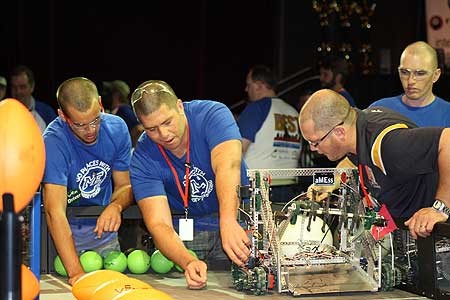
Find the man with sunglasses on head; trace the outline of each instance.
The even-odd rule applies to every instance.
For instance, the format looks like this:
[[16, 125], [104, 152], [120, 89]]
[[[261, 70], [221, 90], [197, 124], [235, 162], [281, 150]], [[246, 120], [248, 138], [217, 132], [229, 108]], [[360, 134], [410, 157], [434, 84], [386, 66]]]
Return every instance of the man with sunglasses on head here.
[[[217, 268], [225, 266], [230, 269], [230, 259], [239, 266], [245, 264], [250, 253], [250, 239], [237, 220], [239, 201], [237, 193], [237, 186], [246, 183], [246, 166], [242, 159], [242, 147], [240, 133], [231, 111], [222, 103], [206, 100], [195, 100], [183, 103], [165, 81], [151, 80], [143, 83], [133, 92], [131, 100], [134, 111], [144, 128], [146, 134], [141, 135], [134, 150], [130, 168], [130, 173], [133, 191], [147, 227], [158, 249], [167, 257], [183, 269], [188, 287], [192, 289], [200, 289], [206, 286], [207, 278], [207, 266]], [[189, 252], [188, 248], [195, 252], [199, 259]]]
[[[43, 136], [46, 149], [46, 165], [43, 180], [43, 199], [48, 227], [58, 253], [67, 271], [69, 284], [73, 285], [84, 272], [77, 255], [86, 250], [94, 250], [103, 256], [113, 250], [120, 250], [117, 234], [121, 221], [121, 212], [131, 204], [133, 200], [129, 176], [129, 167], [131, 156], [131, 142], [125, 122], [119, 117], [104, 113], [100, 98], [95, 84], [89, 79], [77, 77], [64, 81], [57, 90], [58, 112], [59, 117], [49, 124]], [[66, 214], [67, 206], [105, 206], [99, 218], [74, 218]]]
[[359, 169], [360, 182], [364, 185], [361, 189], [367, 191], [366, 201], [370, 203], [374, 198], [384, 205], [394, 218], [410, 218], [405, 222], [414, 238], [429, 236], [435, 224], [447, 220], [450, 212], [450, 128], [438, 127], [426, 127], [418, 128], [411, 120], [392, 110], [382, 107], [371, 107], [361, 111], [350, 106], [344, 97], [331, 90], [319, 90], [312, 95], [302, 108], [299, 117], [299, 123], [302, 134], [309, 143], [312, 151], [323, 153], [329, 160], [336, 161], [346, 157]]
[[422, 41], [409, 44], [403, 52], [400, 59], [400, 64], [398, 68], [399, 77], [403, 87], [404, 94], [388, 98], [384, 98], [374, 102], [369, 106], [383, 106], [395, 110], [408, 117], [419, 126], [441, 126], [450, 127], [450, 103], [433, 94], [433, 84], [438, 81], [442, 71], [438, 68], [438, 62], [436, 50], [428, 44]]

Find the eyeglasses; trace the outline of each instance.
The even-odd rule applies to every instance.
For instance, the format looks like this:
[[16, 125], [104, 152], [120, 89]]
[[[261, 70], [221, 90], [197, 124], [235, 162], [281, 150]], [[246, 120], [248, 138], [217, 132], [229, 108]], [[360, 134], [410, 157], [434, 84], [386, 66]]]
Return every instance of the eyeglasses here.
[[414, 70], [407, 68], [403, 68], [399, 67], [398, 69], [399, 75], [401, 79], [409, 79], [412, 75], [415, 80], [420, 81], [426, 79], [432, 72], [433, 71], [423, 70], [419, 70], [421, 69]]
[[326, 139], [335, 128], [344, 124], [345, 122], [345, 121], [349, 115], [351, 110], [351, 108], [350, 106], [343, 120], [339, 123], [334, 126], [323, 136], [318, 140], [314, 142], [312, 142], [308, 140], [306, 141], [308, 142], [310, 146], [317, 148], [322, 141]]
[[95, 129], [99, 126], [101, 119], [101, 112], [100, 115], [90, 122], [85, 124], [73, 122], [66, 114], [64, 114], [65, 118], [70, 126], [76, 131], [81, 132], [85, 132], [89, 130], [89, 128]]
[[137, 88], [133, 93], [131, 99], [131, 103], [133, 107], [135, 103], [142, 99], [143, 95], [143, 94], [147, 92], [145, 89], [149, 84], [147, 84], [140, 88]]
[[[175, 96], [174, 91], [169, 88], [168, 88], [163, 84], [160, 82], [156, 81], [152, 81], [139, 88], [135, 89], [131, 97], [131, 103], [133, 107], [136, 102], [137, 102], [142, 99], [144, 93], [154, 94], [160, 92], [164, 92], [169, 94], [173, 96]], [[145, 90], [150, 86], [152, 86], [149, 91]]]
[[315, 142], [308, 141], [309, 145], [315, 147], [316, 149], [319, 145], [337, 126], [340, 126], [344, 124], [344, 121], [343, 121], [338, 124], [337, 124], [330, 129], [324, 136], [317, 141]]

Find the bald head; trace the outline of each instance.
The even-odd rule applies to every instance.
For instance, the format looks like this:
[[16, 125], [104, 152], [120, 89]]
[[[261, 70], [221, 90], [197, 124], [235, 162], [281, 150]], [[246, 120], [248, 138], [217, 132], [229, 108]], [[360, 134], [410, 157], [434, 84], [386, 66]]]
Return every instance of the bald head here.
[[59, 87], [56, 94], [58, 103], [63, 111], [67, 111], [67, 107], [72, 107], [80, 112], [85, 112], [89, 110], [94, 103], [99, 103], [99, 96], [98, 91], [95, 84], [90, 80], [86, 78], [82, 77], [77, 77], [66, 80]]
[[406, 56], [415, 56], [419, 57], [423, 60], [424, 66], [429, 68], [434, 71], [438, 66], [438, 62], [436, 50], [427, 43], [422, 41], [418, 41], [408, 45], [402, 53], [400, 60], [400, 65], [402, 65], [404, 60], [405, 60]]
[[347, 119], [351, 108], [347, 100], [340, 94], [329, 89], [322, 89], [312, 94], [302, 108], [299, 115], [299, 125], [307, 121], [312, 120], [314, 124], [315, 130], [319, 131], [328, 130], [337, 124]]

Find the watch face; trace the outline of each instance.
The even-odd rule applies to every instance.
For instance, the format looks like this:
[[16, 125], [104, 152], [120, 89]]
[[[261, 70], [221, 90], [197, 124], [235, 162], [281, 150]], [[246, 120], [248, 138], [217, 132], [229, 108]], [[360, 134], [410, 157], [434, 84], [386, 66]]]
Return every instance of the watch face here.
[[433, 209], [434, 208], [438, 210], [440, 210], [441, 206], [442, 206], [442, 202], [438, 200], [436, 200], [433, 205]]

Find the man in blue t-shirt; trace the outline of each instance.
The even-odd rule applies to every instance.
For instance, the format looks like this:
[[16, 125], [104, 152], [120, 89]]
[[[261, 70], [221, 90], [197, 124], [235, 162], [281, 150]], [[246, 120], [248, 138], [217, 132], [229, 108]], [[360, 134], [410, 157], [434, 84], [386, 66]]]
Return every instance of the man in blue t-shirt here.
[[[146, 133], [140, 137], [133, 153], [130, 170], [131, 180], [134, 194], [148, 229], [152, 236], [156, 246], [164, 255], [185, 270], [186, 281], [189, 288], [198, 289], [205, 287], [207, 266], [203, 259], [210, 264], [221, 260], [228, 262], [227, 256], [238, 265], [242, 265], [248, 260], [250, 242], [249, 238], [237, 220], [239, 203], [236, 187], [246, 181], [246, 166], [242, 159], [241, 137], [232, 113], [224, 104], [207, 100], [196, 100], [183, 103], [166, 82], [155, 80], [143, 82], [134, 92], [131, 99], [132, 106]], [[181, 213], [181, 217], [173, 222], [172, 213]], [[195, 258], [186, 248], [194, 250], [200, 259]]]
[[369, 106], [383, 106], [394, 110], [409, 118], [421, 127], [432, 127], [439, 126], [450, 127], [450, 102], [446, 101], [441, 98], [434, 95], [432, 89], [434, 84], [440, 77], [441, 71], [438, 67], [437, 55], [435, 49], [423, 41], [419, 41], [408, 45], [403, 52], [400, 59], [400, 66], [398, 67], [399, 77], [403, 87], [404, 93], [395, 97], [383, 98], [374, 102]]
[[32, 96], [35, 88], [35, 79], [34, 74], [31, 69], [23, 65], [19, 65], [12, 70], [10, 80], [11, 92], [11, 96], [24, 104], [29, 109], [42, 132], [43, 133], [48, 124], [56, 118], [56, 114], [53, 108], [45, 102], [38, 101]]
[[[117, 234], [121, 221], [121, 212], [131, 204], [133, 200], [129, 176], [129, 167], [131, 156], [131, 142], [125, 122], [120, 118], [103, 112], [101, 101], [94, 83], [86, 78], [79, 77], [65, 80], [57, 90], [57, 99], [60, 107], [58, 111], [59, 117], [49, 124], [44, 134], [44, 141], [46, 149], [46, 163], [43, 181], [43, 199], [48, 227], [58, 253], [68, 274], [70, 284], [74, 283], [84, 273], [77, 254], [85, 250], [94, 250], [103, 255], [112, 250], [120, 250]], [[77, 219], [66, 216], [66, 206], [105, 206], [98, 219]]]

